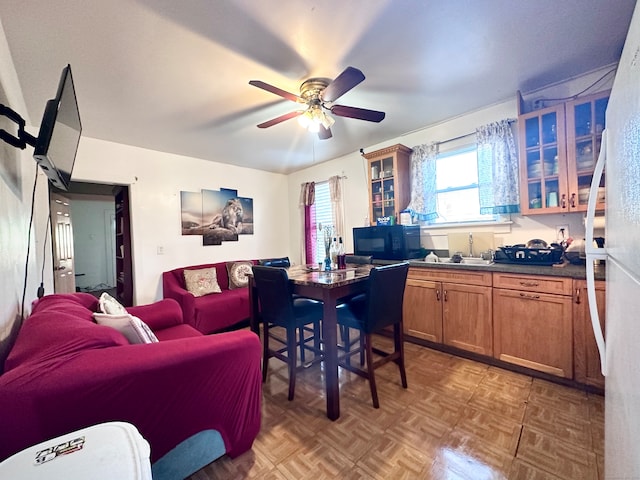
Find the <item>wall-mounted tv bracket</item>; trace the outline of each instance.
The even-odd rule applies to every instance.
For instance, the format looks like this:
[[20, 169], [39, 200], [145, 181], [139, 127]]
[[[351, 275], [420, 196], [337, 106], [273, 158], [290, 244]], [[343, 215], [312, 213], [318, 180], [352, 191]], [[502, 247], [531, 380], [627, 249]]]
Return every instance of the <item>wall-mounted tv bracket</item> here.
[[0, 129], [0, 138], [11, 145], [21, 149], [25, 149], [27, 145], [35, 147], [37, 138], [33, 136], [24, 130], [25, 124], [25, 120], [16, 112], [10, 108], [0, 104], [0, 116], [5, 116], [18, 125], [18, 137], [12, 135], [3, 129]]

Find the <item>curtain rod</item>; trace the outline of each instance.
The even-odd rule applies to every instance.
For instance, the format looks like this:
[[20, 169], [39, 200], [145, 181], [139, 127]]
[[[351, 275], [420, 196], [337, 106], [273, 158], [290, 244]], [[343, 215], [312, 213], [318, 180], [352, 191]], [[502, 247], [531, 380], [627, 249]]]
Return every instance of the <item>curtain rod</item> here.
[[[468, 133], [461, 135], [445, 140], [437, 142], [436, 142], [438, 145], [451, 142], [462, 139], [467, 137], [476, 135], [476, 131]], [[512, 123], [516, 122], [517, 119], [507, 119], [507, 122], [511, 124]]]
[[[329, 179], [324, 179], [326, 180], [313, 181], [313, 183], [317, 183], [316, 184], [320, 183], [324, 183], [329, 181]], [[338, 178], [343, 179], [348, 179], [348, 176], [344, 175], [336, 175]], [[306, 183], [311, 183], [309, 182], [302, 182], [301, 185], [303, 185]]]

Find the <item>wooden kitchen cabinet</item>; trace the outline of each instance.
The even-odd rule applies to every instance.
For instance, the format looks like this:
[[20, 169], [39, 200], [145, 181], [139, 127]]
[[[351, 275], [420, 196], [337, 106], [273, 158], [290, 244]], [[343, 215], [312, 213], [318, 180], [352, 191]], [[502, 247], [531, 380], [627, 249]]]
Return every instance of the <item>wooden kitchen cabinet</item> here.
[[404, 331], [406, 335], [444, 344], [483, 355], [491, 356], [493, 352], [491, 286], [491, 273], [486, 272], [417, 268], [413, 268], [409, 270], [404, 301]]
[[[579, 211], [586, 212], [589, 192], [602, 141], [602, 133], [605, 127], [605, 114], [608, 103], [610, 91], [606, 91], [577, 99], [566, 104], [568, 185], [569, 189], [569, 211]], [[596, 210], [604, 210], [605, 204], [605, 175], [603, 174], [599, 187], [596, 206]]]
[[[518, 133], [520, 150], [520, 184], [521, 210], [523, 214], [561, 213], [586, 211], [589, 190], [600, 148], [602, 135], [605, 125], [605, 113], [608, 101], [609, 90], [527, 113], [522, 113], [524, 103], [519, 93]], [[604, 210], [604, 176], [598, 194], [597, 210]]]
[[494, 357], [500, 360], [565, 378], [573, 378], [572, 283], [571, 278], [494, 273], [493, 283], [494, 341]]
[[[573, 302], [574, 340], [574, 379], [581, 383], [604, 389], [605, 380], [601, 373], [600, 357], [593, 332], [587, 296], [586, 280], [574, 280]], [[596, 296], [601, 327], [605, 332], [605, 306], [606, 298], [604, 281], [596, 281]]]
[[401, 144], [392, 146], [362, 155], [367, 159], [368, 165], [369, 218], [371, 225], [375, 225], [378, 218], [393, 216], [398, 220], [398, 214], [408, 206], [410, 199], [410, 159], [411, 149]]
[[419, 278], [412, 278], [412, 269], [410, 269], [406, 284], [403, 305], [403, 318], [404, 334], [438, 343], [442, 343], [442, 319], [441, 282], [436, 282]]

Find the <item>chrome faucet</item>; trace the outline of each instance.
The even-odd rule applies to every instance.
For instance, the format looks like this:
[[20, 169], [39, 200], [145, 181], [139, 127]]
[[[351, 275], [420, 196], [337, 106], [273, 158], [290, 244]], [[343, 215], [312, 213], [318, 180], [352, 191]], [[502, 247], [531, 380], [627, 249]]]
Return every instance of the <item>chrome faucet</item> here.
[[469, 233], [469, 257], [473, 257], [473, 237], [472, 233]]

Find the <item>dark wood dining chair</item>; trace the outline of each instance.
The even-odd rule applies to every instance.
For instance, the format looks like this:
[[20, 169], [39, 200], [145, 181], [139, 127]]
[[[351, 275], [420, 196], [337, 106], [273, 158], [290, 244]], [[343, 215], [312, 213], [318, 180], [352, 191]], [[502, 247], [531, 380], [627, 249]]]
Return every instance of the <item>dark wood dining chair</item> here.
[[277, 258], [273, 258], [265, 259], [258, 260], [258, 264], [262, 266], [280, 267], [287, 268], [291, 266], [289, 257], [281, 257]]
[[[300, 354], [302, 366], [308, 366], [323, 359], [321, 347], [320, 332], [320, 323], [323, 313], [323, 303], [314, 300], [293, 295], [286, 270], [282, 268], [255, 265], [252, 269], [259, 302], [263, 328], [263, 383], [266, 379], [269, 359], [274, 357], [288, 364], [289, 384], [288, 400], [293, 400], [294, 396], [296, 372], [298, 368], [297, 355], [297, 348], [300, 347]], [[304, 328], [312, 323], [314, 335], [309, 337], [304, 336]], [[313, 361], [305, 364], [305, 351], [311, 351], [314, 355]], [[283, 327], [286, 333], [284, 338], [273, 331], [274, 327]], [[272, 348], [270, 344], [271, 340], [276, 341], [279, 346]], [[298, 340], [297, 332], [301, 332]]]
[[356, 255], [349, 254], [345, 255], [345, 262], [348, 264], [372, 264], [372, 256], [370, 255]]
[[[381, 366], [391, 361], [395, 362], [399, 368], [403, 388], [407, 388], [406, 374], [404, 360], [403, 313], [403, 300], [406, 280], [409, 266], [407, 262], [397, 264], [375, 267], [371, 270], [366, 291], [350, 299], [337, 307], [337, 316], [338, 324], [342, 327], [357, 329], [360, 333], [360, 340], [355, 347], [346, 342], [344, 347], [345, 352], [340, 362], [340, 366], [361, 376], [368, 379], [374, 408], [379, 408], [379, 404], [374, 371]], [[393, 353], [372, 347], [372, 334], [379, 332], [389, 326], [393, 326], [393, 338], [394, 348]], [[348, 361], [351, 356], [362, 351], [365, 353], [366, 370], [354, 366]], [[374, 361], [373, 353], [381, 357]]]
[[[345, 264], [367, 265], [373, 263], [373, 257], [370, 255], [361, 255], [347, 254], [345, 257]], [[352, 341], [350, 338], [350, 333], [347, 327], [340, 326], [340, 333], [341, 339], [344, 345], [352, 345]], [[364, 361], [364, 350], [361, 354], [361, 365]], [[350, 363], [350, 358], [346, 360]]]

